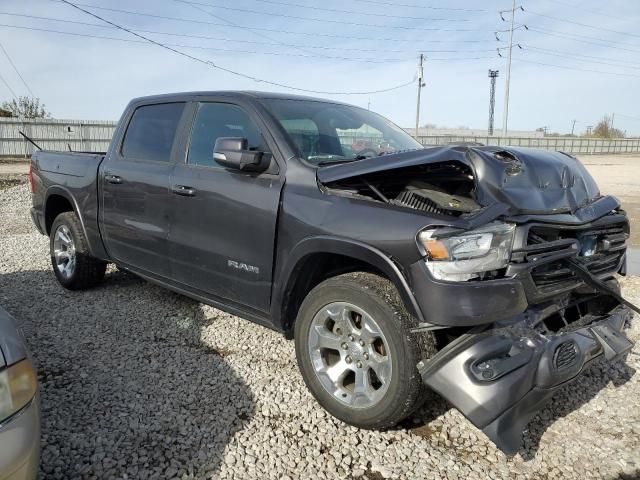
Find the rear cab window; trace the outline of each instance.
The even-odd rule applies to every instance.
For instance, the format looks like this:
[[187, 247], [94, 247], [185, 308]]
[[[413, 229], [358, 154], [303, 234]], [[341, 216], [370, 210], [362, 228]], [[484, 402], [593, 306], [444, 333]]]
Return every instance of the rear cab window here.
[[137, 108], [132, 116], [126, 131], [121, 148], [121, 155], [129, 160], [164, 162], [170, 162], [177, 129], [185, 106], [184, 102], [146, 105]]

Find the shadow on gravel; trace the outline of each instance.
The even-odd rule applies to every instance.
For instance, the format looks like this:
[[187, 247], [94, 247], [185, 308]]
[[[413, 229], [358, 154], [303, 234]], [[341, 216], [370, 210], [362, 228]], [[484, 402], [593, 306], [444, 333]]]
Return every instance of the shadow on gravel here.
[[38, 368], [43, 416], [41, 478], [206, 478], [219, 469], [226, 444], [254, 414], [254, 400], [250, 390], [223, 358], [225, 353], [201, 345], [200, 333], [205, 323], [199, 303], [121, 272], [109, 273], [103, 285], [89, 291], [69, 292], [58, 286], [51, 271], [24, 271], [0, 275], [0, 299], [4, 307], [19, 320]]
[[[624, 359], [611, 364], [604, 360], [598, 360], [583, 373], [555, 394], [550, 401], [529, 423], [525, 432], [523, 444], [518, 453], [526, 461], [532, 460], [538, 451], [543, 434], [554, 422], [576, 410], [594, 398], [604, 388], [611, 382], [616, 388], [628, 382], [637, 371], [626, 364]], [[439, 436], [441, 431], [441, 425], [434, 421], [450, 409], [455, 408], [435, 392], [429, 392], [425, 405], [409, 418], [401, 423], [398, 427], [408, 429], [414, 434], [424, 438]]]
[[636, 469], [636, 470], [630, 473], [622, 473], [613, 477], [609, 477], [611, 478], [608, 480], [636, 480], [640, 479], [640, 469]]
[[626, 358], [610, 363], [603, 359], [597, 360], [580, 375], [555, 394], [550, 401], [529, 424], [524, 436], [524, 444], [519, 452], [524, 461], [533, 460], [539, 448], [541, 439], [547, 428], [556, 421], [578, 409], [591, 400], [610, 383], [617, 388], [628, 382], [637, 371], [633, 368], [627, 365]]

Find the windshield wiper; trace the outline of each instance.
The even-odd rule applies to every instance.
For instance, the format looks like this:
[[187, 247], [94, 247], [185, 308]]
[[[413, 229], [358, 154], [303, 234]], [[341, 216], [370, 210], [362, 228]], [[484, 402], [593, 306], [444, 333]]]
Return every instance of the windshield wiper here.
[[336, 164], [347, 163], [351, 162], [355, 159], [342, 159], [338, 160], [334, 160], [324, 161], [317, 163], [318, 166], [323, 166]]
[[345, 158], [337, 160], [331, 161], [326, 161], [318, 163], [318, 166], [322, 166], [326, 165], [335, 164], [348, 163], [350, 162], [362, 160], [370, 158], [374, 158], [375, 157], [358, 154], [357, 154], [351, 158]]

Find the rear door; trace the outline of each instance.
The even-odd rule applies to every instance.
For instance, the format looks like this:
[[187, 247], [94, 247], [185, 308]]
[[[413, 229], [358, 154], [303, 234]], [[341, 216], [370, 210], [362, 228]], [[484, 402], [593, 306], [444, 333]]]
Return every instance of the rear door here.
[[168, 260], [168, 245], [169, 215], [172, 197], [169, 188], [170, 175], [174, 167], [174, 146], [176, 136], [185, 108], [184, 102], [143, 105], [137, 107], [131, 116], [121, 145], [113, 149], [101, 168], [101, 176], [103, 201], [102, 216], [102, 233], [106, 248], [111, 258], [120, 263], [165, 277], [170, 277], [170, 266]]
[[[172, 177], [173, 201], [173, 218], [170, 233], [170, 251], [173, 278], [199, 292], [258, 310], [267, 311], [269, 307], [277, 216], [282, 182], [273, 154], [275, 147], [260, 119], [247, 107], [225, 102], [203, 102], [195, 105], [195, 116], [185, 160], [177, 163]], [[226, 169], [213, 160], [213, 147], [218, 137], [243, 137], [248, 139], [249, 148], [265, 152], [271, 157], [272, 166], [267, 173], [248, 173]]]

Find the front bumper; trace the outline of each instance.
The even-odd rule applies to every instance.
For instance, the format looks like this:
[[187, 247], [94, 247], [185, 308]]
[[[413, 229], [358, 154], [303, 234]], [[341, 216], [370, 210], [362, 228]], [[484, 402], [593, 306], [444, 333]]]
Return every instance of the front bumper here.
[[39, 396], [37, 396], [25, 407], [0, 426], [0, 478], [8, 480], [32, 480], [37, 477], [40, 453], [40, 417]]
[[424, 362], [420, 371], [424, 383], [447, 399], [477, 427], [481, 429], [505, 453], [512, 454], [518, 451], [522, 442], [522, 432], [527, 424], [549, 398], [564, 384], [581, 373], [585, 367], [597, 357], [603, 356], [613, 362], [630, 350], [633, 345], [622, 332], [625, 323], [631, 319], [632, 313], [626, 306], [618, 306], [602, 318], [576, 330], [546, 336], [533, 328], [515, 326], [491, 330], [487, 332], [463, 335], [447, 346], [431, 359]]
[[[617, 272], [626, 273], [625, 241], [629, 232], [627, 217], [621, 213], [611, 213], [586, 224], [574, 225], [558, 223], [552, 224], [533, 221], [517, 225], [511, 259], [502, 278], [462, 282], [436, 280], [430, 273], [423, 258], [408, 267], [408, 277], [413, 293], [427, 325], [445, 327], [470, 327], [511, 320], [522, 314], [530, 307], [552, 301], [576, 291], [585, 289], [585, 282], [566, 265], [567, 261], [578, 261], [598, 280], [603, 281], [613, 277]], [[598, 245], [590, 253], [586, 253], [589, 240]], [[538, 243], [531, 243], [534, 238]]]

